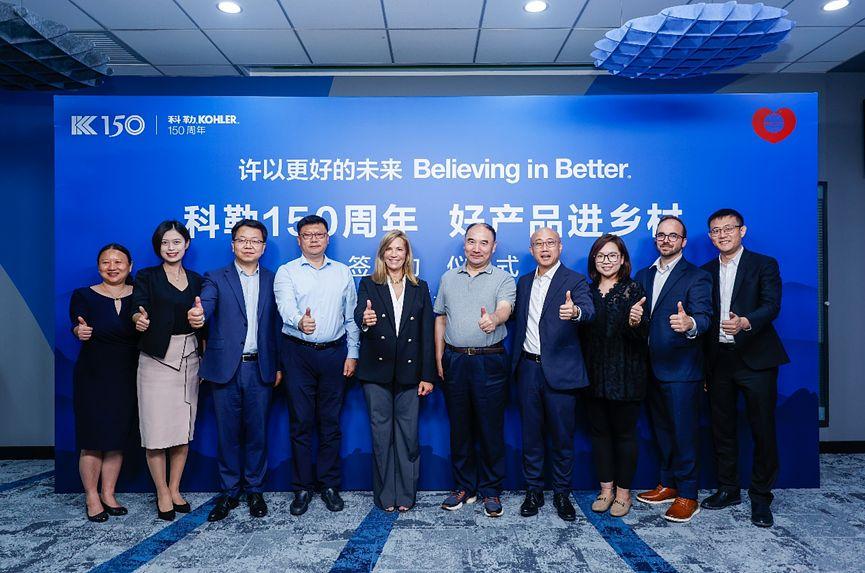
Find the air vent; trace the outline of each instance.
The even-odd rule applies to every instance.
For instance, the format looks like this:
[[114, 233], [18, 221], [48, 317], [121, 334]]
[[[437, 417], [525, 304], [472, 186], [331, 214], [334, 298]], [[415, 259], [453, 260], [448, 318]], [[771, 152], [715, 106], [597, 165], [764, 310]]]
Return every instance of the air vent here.
[[83, 32], [79, 31], [73, 33], [78, 37], [91, 41], [97, 49], [109, 56], [110, 60], [110, 64], [134, 64], [149, 63], [123, 43], [112, 33], [95, 31], [91, 32]]

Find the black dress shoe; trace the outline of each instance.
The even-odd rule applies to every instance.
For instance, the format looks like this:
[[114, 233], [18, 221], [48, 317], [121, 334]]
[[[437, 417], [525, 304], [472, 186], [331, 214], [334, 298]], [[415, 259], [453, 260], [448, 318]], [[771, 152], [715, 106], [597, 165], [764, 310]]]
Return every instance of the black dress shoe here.
[[191, 507], [189, 503], [187, 502], [188, 503], [180, 504], [173, 504], [173, 506], [174, 510], [178, 513], [182, 513], [186, 514], [191, 512]]
[[249, 512], [252, 517], [259, 518], [266, 516], [268, 512], [268, 507], [261, 493], [249, 493], [247, 496], [247, 501], [249, 509]]
[[766, 528], [773, 526], [774, 522], [772, 513], [770, 507], [770, 503], [762, 500], [753, 500], [752, 498], [751, 505], [752, 510], [751, 521], [756, 526]]
[[344, 507], [344, 503], [338, 492], [335, 488], [324, 488], [321, 493], [321, 497], [329, 511], [334, 512], [342, 511]]
[[85, 511], [88, 521], [98, 523], [102, 523], [106, 522], [109, 518], [109, 513], [105, 510], [95, 515], [90, 515], [87, 511], [86, 505], [85, 507]]
[[525, 498], [520, 509], [520, 514], [525, 517], [529, 517], [537, 515], [539, 508], [543, 506], [545, 502], [543, 492], [539, 490], [527, 490]]
[[113, 507], [101, 502], [104, 510], [108, 515], [113, 516], [123, 516], [128, 514], [128, 510], [126, 507], [122, 506]]
[[230, 511], [238, 506], [239, 502], [237, 498], [226, 496], [222, 496], [217, 501], [215, 506], [208, 515], [207, 519], [210, 523], [224, 519], [228, 515]]
[[734, 492], [719, 489], [717, 492], [706, 498], [701, 503], [701, 507], [710, 510], [722, 509], [731, 506], [741, 504], [741, 496], [738, 490]]
[[560, 518], [565, 521], [574, 521], [576, 517], [576, 511], [570, 499], [570, 493], [554, 493], [554, 505]]
[[303, 490], [295, 492], [295, 496], [290, 506], [290, 513], [294, 516], [299, 516], [305, 513], [307, 510], [312, 498], [312, 492]]

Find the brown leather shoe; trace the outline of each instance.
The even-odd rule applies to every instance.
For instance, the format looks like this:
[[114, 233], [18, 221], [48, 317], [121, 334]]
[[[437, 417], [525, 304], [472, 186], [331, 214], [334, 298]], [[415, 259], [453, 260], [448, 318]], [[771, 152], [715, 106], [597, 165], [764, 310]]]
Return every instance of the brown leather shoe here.
[[637, 499], [641, 502], [654, 505], [656, 504], [669, 503], [677, 498], [677, 489], [664, 487], [662, 484], [658, 484], [654, 489], [649, 491], [640, 493], [637, 495]]
[[671, 506], [667, 511], [663, 517], [667, 520], [680, 523], [684, 523], [689, 521], [701, 510], [697, 500], [677, 497]]

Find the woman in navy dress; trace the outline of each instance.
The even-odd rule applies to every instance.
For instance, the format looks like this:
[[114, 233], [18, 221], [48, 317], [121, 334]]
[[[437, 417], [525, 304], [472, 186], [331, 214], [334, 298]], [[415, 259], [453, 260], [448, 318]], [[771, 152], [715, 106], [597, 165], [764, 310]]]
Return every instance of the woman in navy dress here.
[[[115, 499], [115, 487], [122, 464], [124, 448], [132, 443], [137, 429], [136, 380], [138, 357], [138, 335], [131, 321], [132, 311], [131, 297], [133, 288], [127, 281], [132, 267], [130, 252], [120, 244], [108, 244], [100, 250], [97, 259], [99, 273], [103, 280], [99, 284], [74, 290], [70, 303], [70, 317], [74, 334], [82, 343], [73, 376], [73, 398], [77, 445], [80, 450], [79, 469], [86, 496], [86, 510], [89, 521], [104, 522], [111, 515], [125, 515], [128, 511]], [[98, 488], [101, 480], [101, 494]]]

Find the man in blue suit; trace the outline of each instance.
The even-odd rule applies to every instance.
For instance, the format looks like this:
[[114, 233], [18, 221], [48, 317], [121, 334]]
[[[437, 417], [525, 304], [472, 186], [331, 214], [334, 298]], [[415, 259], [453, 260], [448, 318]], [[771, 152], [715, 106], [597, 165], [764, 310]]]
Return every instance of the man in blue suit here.
[[209, 327], [206, 349], [199, 370], [200, 378], [212, 382], [218, 440], [218, 466], [222, 494], [208, 517], [209, 522], [224, 519], [238, 504], [241, 491], [245, 491], [250, 514], [255, 518], [267, 515], [267, 506], [262, 494], [267, 467], [266, 444], [266, 422], [272, 391], [282, 381], [278, 364], [277, 337], [282, 325], [275, 301], [273, 287], [274, 273], [258, 264], [266, 246], [267, 231], [263, 223], [245, 218], [232, 227], [232, 248], [235, 258], [229, 266], [205, 274], [201, 294], [188, 314], [189, 323], [194, 328]]
[[512, 351], [512, 371], [516, 377], [521, 408], [523, 467], [527, 490], [520, 514], [526, 517], [535, 515], [544, 503], [543, 480], [545, 440], [548, 435], [552, 445], [552, 483], [555, 507], [560, 518], [572, 522], [577, 514], [570, 499], [577, 390], [589, 385], [582, 355], [578, 332], [579, 325], [594, 319], [594, 306], [585, 277], [561, 264], [562, 243], [559, 234], [550, 228], [540, 228], [530, 238], [530, 248], [538, 269], [519, 278], [514, 316], [515, 320]]
[[699, 511], [697, 494], [698, 404], [704, 378], [704, 361], [702, 345], [698, 337], [709, 329], [712, 317], [712, 280], [710, 274], [685, 260], [681, 252], [687, 243], [687, 228], [678, 217], [666, 216], [659, 221], [655, 237], [659, 258], [650, 266], [638, 272], [635, 279], [643, 285], [647, 296], [632, 307], [630, 317], [631, 322], [639, 321], [646, 305], [650, 314], [649, 339], [650, 378], [648, 388], [648, 408], [660, 453], [660, 483], [655, 489], [638, 494], [637, 498], [644, 503], [653, 504], [673, 503], [664, 516], [668, 521], [687, 522]]

